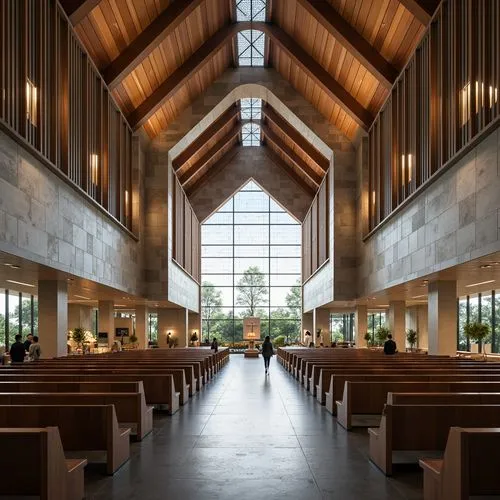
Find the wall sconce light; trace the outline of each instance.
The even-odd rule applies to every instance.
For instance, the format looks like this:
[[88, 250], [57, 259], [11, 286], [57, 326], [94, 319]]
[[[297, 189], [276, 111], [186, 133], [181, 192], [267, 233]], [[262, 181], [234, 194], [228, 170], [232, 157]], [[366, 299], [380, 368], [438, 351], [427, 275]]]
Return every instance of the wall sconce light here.
[[128, 190], [125, 190], [125, 210], [126, 214], [128, 214], [129, 206], [129, 194]]
[[[402, 184], [405, 185], [405, 183], [410, 183], [412, 179], [412, 155], [410, 154], [406, 154], [408, 155], [403, 154], [402, 157], [401, 161], [402, 169]], [[405, 167], [407, 164], [407, 175], [405, 180]]]
[[27, 118], [33, 126], [37, 126], [37, 88], [34, 83], [27, 79], [26, 86], [26, 108]]
[[[460, 92], [461, 116], [461, 125], [464, 126], [469, 121], [471, 114], [471, 84], [469, 81]], [[490, 85], [489, 88], [489, 107], [491, 108], [498, 102], [498, 89]], [[479, 88], [480, 84], [477, 80], [474, 85], [475, 91], [475, 96], [476, 112], [478, 112], [480, 107], [479, 102]], [[484, 81], [481, 85], [481, 107], [485, 108], [485, 98]]]
[[90, 155], [91, 177], [91, 181], [94, 186], [98, 186], [99, 172], [99, 158], [98, 154], [93, 153]]
[[372, 205], [375, 206], [376, 202], [376, 193], [374, 189], [372, 192]]

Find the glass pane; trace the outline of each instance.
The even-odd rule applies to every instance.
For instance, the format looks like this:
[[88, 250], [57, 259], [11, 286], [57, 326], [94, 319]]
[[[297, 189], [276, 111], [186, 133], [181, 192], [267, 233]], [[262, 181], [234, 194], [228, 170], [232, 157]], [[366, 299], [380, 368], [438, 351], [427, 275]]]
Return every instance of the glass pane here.
[[9, 344], [12, 345], [15, 341], [15, 337], [19, 332], [19, 293], [17, 292], [10, 291], [8, 299], [9, 301]]
[[233, 286], [233, 275], [208, 275], [202, 277], [202, 281], [203, 285], [222, 286]]
[[235, 257], [269, 257], [269, 246], [234, 246], [235, 253]]
[[254, 226], [234, 226], [234, 241], [236, 245], [240, 244], [244, 245], [248, 245], [250, 243], [258, 245], [267, 244], [269, 243], [269, 226], [265, 225], [256, 225]]
[[233, 210], [233, 198], [232, 198], [229, 200], [224, 204], [216, 211], [220, 212], [232, 212]]
[[287, 297], [290, 292], [290, 287], [272, 287], [271, 290], [270, 303], [271, 307], [283, 307], [287, 306]]
[[470, 296], [469, 303], [469, 322], [471, 323], [479, 321], [479, 300], [478, 295], [474, 295], [476, 296]]
[[31, 330], [31, 295], [23, 294], [22, 299], [22, 330], [23, 340], [28, 335], [32, 333]]
[[270, 286], [285, 286], [290, 287], [295, 285], [300, 282], [300, 275], [270, 275]]
[[[244, 284], [245, 280], [249, 280], [247, 276], [235, 274], [234, 277], [235, 286], [237, 286], [240, 284]], [[258, 283], [260, 284], [262, 283], [264, 287], [265, 286], [269, 286], [269, 275], [267, 274], [261, 274], [258, 279]]]
[[271, 213], [271, 224], [294, 224], [294, 225], [298, 224], [296, 220], [288, 214], [284, 212], [279, 212], [281, 213]]
[[34, 297], [34, 305], [33, 303], [34, 311], [34, 335], [38, 335], [38, 299], [35, 295]]
[[247, 191], [237, 193], [234, 198], [234, 204], [235, 212], [267, 212], [269, 209], [269, 196], [262, 191], [258, 192], [245, 192]]
[[232, 244], [233, 240], [233, 233], [232, 226], [207, 226], [203, 225], [202, 228], [201, 234], [203, 244], [216, 244], [214, 245]]
[[278, 203], [271, 198], [270, 201], [270, 211], [273, 212], [286, 212]]
[[209, 225], [216, 224], [232, 224], [233, 222], [233, 214], [230, 212], [216, 212], [207, 219], [204, 223], [205, 224], [211, 224]]
[[301, 260], [298, 258], [288, 258], [283, 257], [279, 258], [271, 258], [271, 274], [288, 274], [292, 273], [297, 274], [301, 272]]
[[232, 257], [233, 253], [233, 246], [202, 246], [202, 257]]
[[296, 226], [271, 226], [271, 244], [301, 244], [301, 226], [297, 224]]
[[229, 274], [233, 273], [233, 258], [203, 258], [201, 264], [201, 268], [202, 274]]
[[227, 307], [232, 308], [233, 304], [233, 287], [211, 287], [203, 286], [202, 289], [201, 305], [204, 312], [203, 317], [207, 319], [218, 317], [222, 311], [222, 308]]
[[459, 331], [458, 346], [458, 350], [467, 350], [467, 339], [464, 333], [464, 328], [467, 322], [467, 302], [466, 298], [459, 299], [458, 316], [458, 325]]
[[269, 259], [265, 258], [236, 258], [234, 262], [234, 273], [242, 274], [248, 270], [252, 269], [252, 272], [268, 273], [269, 267]]
[[269, 213], [235, 213], [234, 222], [236, 224], [269, 224]]
[[270, 246], [270, 257], [296, 257], [301, 258], [301, 246]]
[[[482, 294], [481, 301], [481, 322], [489, 325], [491, 332], [492, 324], [492, 297], [491, 293]], [[492, 341], [492, 337], [491, 335], [484, 340], [484, 344], [490, 344], [491, 346]], [[490, 352], [491, 347], [488, 347], [486, 352]]]

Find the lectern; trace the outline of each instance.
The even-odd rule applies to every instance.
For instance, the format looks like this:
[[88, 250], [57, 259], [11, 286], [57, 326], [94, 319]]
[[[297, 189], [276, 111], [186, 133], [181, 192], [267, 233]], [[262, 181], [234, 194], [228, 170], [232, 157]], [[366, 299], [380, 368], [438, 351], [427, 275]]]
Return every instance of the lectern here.
[[255, 341], [260, 339], [260, 318], [254, 317], [249, 317], [243, 320], [243, 339], [249, 341], [249, 345], [244, 354], [245, 357], [259, 357], [259, 351], [255, 347]]

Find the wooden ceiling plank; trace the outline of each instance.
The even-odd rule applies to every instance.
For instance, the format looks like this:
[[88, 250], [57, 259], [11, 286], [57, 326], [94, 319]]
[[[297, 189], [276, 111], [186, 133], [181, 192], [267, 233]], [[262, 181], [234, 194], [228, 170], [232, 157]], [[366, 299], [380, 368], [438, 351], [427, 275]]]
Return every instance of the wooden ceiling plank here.
[[282, 140], [278, 135], [271, 130], [269, 126], [262, 124], [261, 129], [266, 139], [273, 143], [284, 155], [306, 174], [309, 179], [318, 187], [321, 183], [323, 177], [318, 174], [301, 158], [287, 145]]
[[131, 127], [136, 130], [141, 126], [169, 99], [181, 88], [182, 88], [193, 75], [212, 60], [213, 56], [240, 30], [249, 28], [250, 23], [244, 22], [228, 25], [221, 29], [206, 42], [183, 64], [146, 99], [132, 112], [128, 116], [128, 120]]
[[309, 194], [314, 197], [317, 191], [317, 190], [310, 185], [288, 166], [284, 160], [269, 147], [265, 145], [264, 150], [265, 154], [270, 158], [272, 162], [284, 171], [298, 186], [304, 190]]
[[317, 62], [289, 35], [276, 25], [263, 22], [252, 22], [252, 28], [266, 33], [276, 45], [288, 55], [302, 71], [327, 93], [329, 97], [333, 100], [348, 113], [366, 130], [368, 130], [374, 118], [372, 114], [366, 109], [337, 81]]
[[169, 35], [201, 4], [203, 0], [187, 0], [174, 2], [149, 24], [121, 54], [104, 69], [103, 73], [104, 79], [108, 86], [112, 89], [143, 60]]
[[329, 160], [318, 151], [310, 142], [305, 139], [303, 135], [299, 132], [275, 111], [270, 105], [262, 107], [262, 111], [266, 118], [275, 124], [286, 135], [325, 172], [328, 170], [330, 164]]
[[241, 128], [241, 124], [239, 124], [231, 130], [216, 144], [208, 151], [187, 171], [182, 175], [179, 178], [181, 185], [184, 185], [215, 156], [218, 153], [230, 143], [234, 138], [240, 134]]
[[88, 16], [93, 9], [99, 4], [100, 0], [60, 0], [60, 2], [71, 22], [74, 26], [81, 22], [84, 18]]
[[439, 0], [429, 1], [425, 2], [421, 0], [398, 0], [424, 27], [428, 25], [436, 9], [439, 4]]
[[173, 167], [176, 172], [196, 154], [203, 148], [203, 146], [234, 118], [239, 115], [239, 110], [237, 106], [232, 106], [227, 110], [192, 142], [176, 157], [174, 158], [172, 163]]
[[394, 83], [399, 73], [397, 69], [389, 62], [355, 29], [332, 7], [325, 0], [298, 0], [298, 3], [305, 9], [336, 39], [378, 79], [382, 82], [384, 86], [390, 89]]

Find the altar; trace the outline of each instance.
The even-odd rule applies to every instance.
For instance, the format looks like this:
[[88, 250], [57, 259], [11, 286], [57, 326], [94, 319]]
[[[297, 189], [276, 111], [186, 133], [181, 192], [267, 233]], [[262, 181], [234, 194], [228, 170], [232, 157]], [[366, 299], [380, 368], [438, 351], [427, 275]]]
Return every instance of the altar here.
[[259, 357], [259, 350], [255, 348], [255, 341], [260, 339], [260, 318], [254, 317], [243, 318], [243, 339], [248, 341], [249, 345], [244, 353], [244, 357], [253, 358]]

